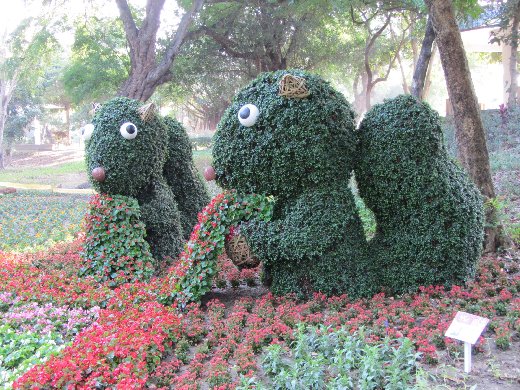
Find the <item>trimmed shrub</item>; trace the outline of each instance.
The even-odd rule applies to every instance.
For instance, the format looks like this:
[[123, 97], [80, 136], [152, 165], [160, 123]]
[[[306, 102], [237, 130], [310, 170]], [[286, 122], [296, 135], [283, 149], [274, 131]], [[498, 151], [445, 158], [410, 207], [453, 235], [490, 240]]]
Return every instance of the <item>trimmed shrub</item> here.
[[196, 169], [193, 160], [192, 145], [188, 136], [185, 130], [179, 122], [172, 118], [164, 116], [163, 120], [168, 129], [169, 155], [163, 170], [166, 180], [173, 192], [179, 208], [184, 235], [184, 239], [188, 239], [193, 227], [197, 222], [197, 214], [209, 203], [210, 199], [203, 181]]
[[95, 195], [90, 202], [85, 221], [86, 236], [81, 256], [85, 263], [80, 270], [80, 276], [91, 275], [100, 282], [109, 281], [109, 285], [115, 287], [126, 282], [148, 280], [152, 275], [154, 267], [149, 245], [145, 240], [146, 233], [144, 224], [140, 219], [140, 210], [137, 201], [133, 198], [116, 195], [112, 197], [100, 195]]
[[[217, 181], [223, 188], [234, 188], [240, 193], [260, 193], [277, 197], [272, 221], [253, 221], [245, 225], [242, 230], [254, 252], [264, 263], [265, 282], [271, 282], [271, 290], [279, 295], [292, 292], [304, 297], [317, 291], [333, 294], [345, 292], [355, 293], [363, 283], [358, 277], [362, 272], [366, 244], [362, 226], [348, 182], [353, 168], [357, 141], [353, 111], [343, 96], [318, 76], [295, 70], [262, 74], [237, 94], [218, 126], [213, 153]], [[302, 99], [285, 97], [278, 94], [281, 79], [287, 75], [303, 77], [310, 95]], [[256, 106], [259, 112], [257, 120], [249, 128], [241, 123], [237, 115], [247, 103]]]
[[[190, 142], [185, 131], [179, 123], [172, 119], [164, 119], [152, 110], [143, 115], [141, 102], [119, 96], [109, 101], [96, 111], [91, 139], [87, 141], [86, 156], [88, 176], [93, 186], [98, 192], [113, 195], [131, 196], [137, 199], [141, 208], [141, 220], [145, 223], [147, 236], [154, 258], [160, 261], [167, 256], [175, 258], [181, 252], [183, 239], [187, 238], [196, 219], [197, 213], [209, 199], [204, 186], [196, 173], [193, 165]], [[93, 173], [95, 169], [104, 171], [101, 178]]]
[[481, 252], [483, 236], [483, 207], [480, 193], [462, 170], [448, 157], [443, 141], [439, 117], [427, 104], [419, 102], [411, 96], [400, 96], [373, 107], [366, 115], [360, 126], [359, 162], [356, 171], [360, 194], [369, 208], [374, 212], [377, 224], [375, 237], [369, 242], [370, 268], [366, 271], [373, 275], [375, 284], [392, 293], [408, 291], [421, 285], [440, 284], [449, 285], [463, 282], [474, 275], [477, 261]]

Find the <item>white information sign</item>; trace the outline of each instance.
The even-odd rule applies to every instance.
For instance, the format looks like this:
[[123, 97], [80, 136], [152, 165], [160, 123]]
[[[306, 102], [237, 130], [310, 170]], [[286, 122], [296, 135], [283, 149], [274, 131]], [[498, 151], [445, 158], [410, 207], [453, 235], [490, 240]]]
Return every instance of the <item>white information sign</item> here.
[[489, 319], [488, 319], [464, 312], [459, 311], [456, 315], [446, 332], [445, 336], [464, 342], [464, 371], [468, 374], [471, 370], [471, 346], [475, 344], [489, 322]]
[[488, 319], [464, 312], [459, 311], [456, 315], [446, 332], [445, 336], [458, 340], [472, 344], [475, 344], [489, 322], [489, 319]]

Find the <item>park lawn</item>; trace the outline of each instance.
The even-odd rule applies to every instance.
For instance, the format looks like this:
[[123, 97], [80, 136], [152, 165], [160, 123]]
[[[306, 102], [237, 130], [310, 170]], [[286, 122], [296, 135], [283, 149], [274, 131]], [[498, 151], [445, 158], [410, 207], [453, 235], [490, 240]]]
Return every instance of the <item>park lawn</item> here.
[[73, 161], [51, 166], [36, 166], [17, 168], [10, 167], [0, 171], [0, 182], [9, 182], [27, 184], [51, 185], [55, 186], [62, 184], [65, 176], [74, 175], [84, 175], [86, 169], [84, 161]]
[[[71, 161], [51, 166], [37, 166], [37, 165], [18, 168], [8, 167], [4, 170], [0, 170], [0, 182], [61, 186], [67, 188], [71, 188], [71, 184], [80, 184], [80, 182], [87, 183], [86, 168], [85, 161]], [[210, 149], [194, 150], [193, 155], [195, 165], [201, 174], [206, 166], [211, 165], [212, 158]]]

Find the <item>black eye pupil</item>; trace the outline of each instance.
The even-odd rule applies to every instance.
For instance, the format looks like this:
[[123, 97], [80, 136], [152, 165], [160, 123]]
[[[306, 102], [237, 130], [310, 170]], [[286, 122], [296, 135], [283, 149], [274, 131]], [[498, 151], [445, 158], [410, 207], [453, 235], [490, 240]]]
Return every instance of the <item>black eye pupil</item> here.
[[130, 124], [131, 125], [127, 125], [126, 129], [127, 133], [132, 134], [136, 131], [136, 130], [135, 126]]
[[240, 110], [239, 114], [241, 119], [247, 119], [249, 117], [250, 113], [250, 109], [248, 107], [244, 107]]

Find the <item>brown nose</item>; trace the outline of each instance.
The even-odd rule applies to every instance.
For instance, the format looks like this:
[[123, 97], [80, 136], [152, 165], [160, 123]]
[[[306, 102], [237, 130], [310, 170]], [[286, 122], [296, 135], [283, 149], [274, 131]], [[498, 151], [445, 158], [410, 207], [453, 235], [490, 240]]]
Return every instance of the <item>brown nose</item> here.
[[205, 168], [203, 174], [206, 180], [206, 181], [210, 181], [215, 180], [216, 176], [215, 169], [211, 166], [209, 166]]
[[105, 179], [105, 172], [104, 168], [100, 167], [97, 167], [93, 169], [91, 173], [94, 180], [98, 181], [99, 182], [103, 182]]

